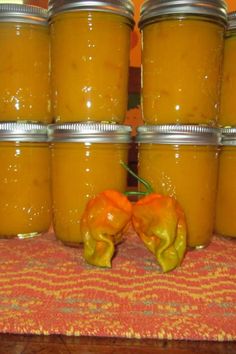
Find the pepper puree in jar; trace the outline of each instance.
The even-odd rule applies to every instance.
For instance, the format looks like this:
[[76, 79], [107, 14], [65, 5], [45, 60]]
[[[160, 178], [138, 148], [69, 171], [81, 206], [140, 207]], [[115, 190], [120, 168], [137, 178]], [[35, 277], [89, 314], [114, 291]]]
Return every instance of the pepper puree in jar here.
[[214, 126], [218, 123], [219, 107], [220, 83], [221, 76], [223, 53], [223, 43], [227, 17], [225, 3], [221, 0], [207, 0], [200, 2], [196, 0], [179, 2], [168, 0], [148, 0], [143, 3], [139, 25], [142, 37], [142, 89], [141, 100], [143, 119], [146, 124], [204, 124]]
[[228, 28], [226, 34], [224, 45], [224, 58], [223, 71], [221, 93], [220, 112], [219, 121], [219, 125], [223, 127], [230, 126], [236, 126], [236, 109], [235, 102], [236, 80], [236, 25], [236, 12], [233, 12], [228, 15]]
[[49, 4], [50, 12], [52, 57], [52, 94], [53, 114], [55, 122], [95, 121], [99, 122], [103, 121], [108, 122], [123, 123], [127, 108], [128, 96], [128, 79], [130, 36], [133, 25], [133, 5], [131, 1], [95, 1], [91, 2], [85, 1], [62, 1], [58, 4], [56, 0], [51, 0]]
[[49, 137], [51, 142], [52, 160], [52, 183], [53, 205], [53, 223], [56, 237], [67, 245], [77, 245], [83, 241], [80, 230], [80, 219], [88, 201], [99, 193], [107, 189], [114, 189], [119, 192], [124, 192], [126, 189], [126, 170], [122, 167], [120, 161], [127, 162], [130, 137], [131, 127], [127, 126], [111, 124], [98, 124], [66, 123], [64, 124], [57, 124], [49, 126]]
[[44, 232], [48, 231], [51, 223], [51, 209], [50, 170], [50, 153], [47, 141], [47, 127], [41, 124], [19, 123], [11, 123], [0, 123], [0, 203], [0, 238], [11, 238], [15, 237], [22, 238], [26, 238], [36, 236]]
[[236, 179], [236, 128], [225, 128], [221, 130], [221, 145], [219, 157], [218, 185], [217, 189], [216, 212], [215, 229], [216, 233], [223, 236], [236, 237], [236, 214], [235, 210], [236, 200], [236, 187], [235, 183]]
[[156, 126], [149, 125], [138, 128], [138, 134], [136, 139], [139, 145], [138, 164], [138, 170], [139, 176], [151, 184], [155, 192], [173, 197], [177, 200], [183, 209], [186, 217], [188, 231], [187, 244], [189, 247], [196, 248], [207, 246], [211, 239], [214, 225], [215, 205], [217, 176], [218, 156], [218, 130], [213, 128], [201, 127], [195, 125], [185, 126], [184, 125], [176, 126], [172, 125]]
[[47, 21], [47, 10], [35, 6], [16, 4], [0, 4], [0, 108], [0, 121], [35, 121], [43, 123], [51, 123], [50, 81], [49, 36], [49, 29]]

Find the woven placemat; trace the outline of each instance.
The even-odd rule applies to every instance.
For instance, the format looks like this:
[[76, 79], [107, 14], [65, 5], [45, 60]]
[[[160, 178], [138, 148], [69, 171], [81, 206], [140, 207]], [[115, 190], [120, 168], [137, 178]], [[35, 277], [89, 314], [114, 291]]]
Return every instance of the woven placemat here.
[[208, 340], [236, 340], [236, 240], [218, 238], [214, 237], [212, 242], [206, 249], [188, 252], [181, 267], [167, 274], [162, 274], [153, 256], [140, 241], [135, 233], [130, 229], [125, 236], [125, 241], [119, 246], [111, 269], [101, 269], [85, 264], [82, 249], [69, 248], [56, 240], [53, 232], [34, 239], [22, 240], [0, 240], [0, 332], [26, 334], [60, 334], [82, 336], [104, 336], [171, 339]]

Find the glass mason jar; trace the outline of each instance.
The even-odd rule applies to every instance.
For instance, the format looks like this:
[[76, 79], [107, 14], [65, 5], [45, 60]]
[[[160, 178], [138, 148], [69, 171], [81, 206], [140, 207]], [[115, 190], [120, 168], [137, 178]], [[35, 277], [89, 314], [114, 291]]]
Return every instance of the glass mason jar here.
[[16, 121], [20, 120], [47, 123], [51, 122], [50, 100], [49, 53], [49, 28], [47, 22], [47, 10], [33, 6], [21, 4], [0, 4], [0, 72], [0, 121]]
[[219, 119], [219, 125], [223, 127], [226, 126], [236, 126], [236, 107], [235, 102], [236, 80], [236, 25], [236, 11], [228, 14], [228, 27], [226, 33], [224, 48], [224, 55], [223, 72], [221, 92], [220, 112]]
[[223, 42], [227, 17], [225, 1], [221, 0], [204, 0], [200, 2], [196, 0], [185, 0], [181, 1], [173, 0], [147, 0], [142, 4], [139, 26], [141, 30], [142, 40], [142, 88], [141, 101], [143, 118], [146, 124], [205, 124], [213, 126], [217, 123], [219, 107], [220, 81], [221, 77], [223, 50]]
[[0, 129], [0, 209], [0, 238], [11, 238], [15, 237], [22, 238], [32, 237], [47, 231], [51, 223], [51, 206], [50, 183], [50, 153], [47, 141], [47, 131], [46, 126], [39, 124], [34, 124], [18, 122], [0, 122]]
[[236, 203], [236, 187], [235, 183], [236, 179], [236, 128], [226, 128], [222, 130], [221, 148], [219, 156], [218, 186], [217, 195], [216, 208], [216, 212], [215, 231], [219, 234], [225, 236], [236, 237], [236, 211], [235, 207]]
[[218, 149], [218, 131], [214, 128], [191, 125], [176, 125], [158, 126], [146, 125], [138, 128], [138, 134], [136, 139], [139, 144], [138, 163], [138, 172], [140, 177], [150, 182], [156, 192], [176, 198], [184, 210], [186, 217], [188, 229], [188, 236], [187, 243], [189, 247], [197, 248], [205, 246], [210, 242], [212, 235], [214, 222], [216, 186], [217, 181]]
[[123, 123], [127, 108], [128, 92], [128, 76], [130, 41], [130, 35], [133, 25], [133, 14], [134, 8], [131, 0], [87, 1], [63, 0], [59, 2], [55, 0], [49, 1], [51, 32], [52, 58], [52, 97], [53, 115], [56, 122], [81, 121], [100, 121]]
[[126, 186], [127, 173], [125, 169], [121, 166], [120, 161], [127, 163], [128, 149], [131, 138], [131, 127], [127, 126], [111, 124], [96, 124], [66, 123], [64, 124], [57, 124], [49, 126], [49, 138], [51, 142], [52, 158], [52, 182], [53, 204], [53, 221], [56, 237], [68, 245], [78, 245], [82, 240], [80, 233], [80, 219], [87, 203], [90, 198], [107, 189], [114, 189], [124, 193]]

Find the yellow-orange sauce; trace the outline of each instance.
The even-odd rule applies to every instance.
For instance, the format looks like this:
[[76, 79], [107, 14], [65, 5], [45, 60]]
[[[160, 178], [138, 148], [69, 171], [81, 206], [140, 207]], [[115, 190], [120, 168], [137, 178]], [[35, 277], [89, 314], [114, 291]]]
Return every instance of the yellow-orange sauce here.
[[215, 231], [219, 234], [226, 236], [236, 237], [236, 216], [235, 212], [236, 198], [236, 183], [235, 185], [236, 177], [236, 146], [224, 146], [221, 151], [219, 159], [218, 186], [216, 208], [216, 212]]
[[87, 203], [90, 198], [107, 189], [114, 189], [123, 193], [126, 188], [126, 170], [121, 166], [120, 161], [127, 162], [128, 144], [92, 143], [52, 143], [52, 180], [53, 202], [53, 221], [56, 237], [68, 245], [75, 245], [83, 241], [80, 232], [80, 219]]
[[82, 11], [82, 12], [61, 13], [53, 18], [51, 26], [52, 60], [52, 91], [53, 115], [56, 122], [75, 121], [103, 121], [121, 123], [124, 121], [125, 115], [127, 109], [129, 53], [131, 27], [126, 19], [119, 15], [107, 13]]
[[148, 124], [206, 124], [214, 126], [218, 120], [219, 102], [219, 94], [222, 63], [224, 27], [216, 23], [200, 18], [188, 16], [181, 19], [165, 19], [146, 25], [142, 30], [142, 108], [144, 121]]
[[214, 225], [215, 205], [215, 195], [216, 193], [218, 152], [216, 147], [200, 146], [169, 145], [149, 144], [142, 144], [139, 149], [139, 176], [150, 182], [156, 192], [176, 198], [184, 210], [186, 217], [188, 229], [188, 238], [187, 242], [189, 247], [199, 247], [207, 245], [211, 239]]
[[51, 223], [51, 205], [50, 182], [50, 153], [46, 143], [30, 143], [0, 142], [0, 220], [0, 238], [17, 236], [22, 238], [36, 235], [47, 231]]
[[38, 25], [26, 23], [0, 22], [0, 116], [0, 121], [14, 121], [18, 120], [31, 121], [37, 121], [45, 123], [51, 122], [50, 96], [49, 57], [49, 30], [47, 26]]
[[232, 31], [225, 39], [224, 54], [223, 75], [222, 79], [221, 96], [220, 110], [219, 123], [220, 126], [236, 126], [236, 106], [235, 102], [236, 80], [236, 31]]

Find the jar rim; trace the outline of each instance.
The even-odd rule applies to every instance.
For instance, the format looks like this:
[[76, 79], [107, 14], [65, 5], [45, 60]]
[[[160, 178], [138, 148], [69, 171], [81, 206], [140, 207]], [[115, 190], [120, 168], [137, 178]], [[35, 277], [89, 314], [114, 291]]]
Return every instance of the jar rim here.
[[77, 122], [73, 123], [68, 123], [52, 124], [48, 125], [48, 134], [50, 142], [76, 142], [99, 143], [127, 143], [131, 142], [131, 133], [132, 129], [131, 126], [125, 125], [114, 124], [104, 123]]
[[48, 23], [48, 14], [47, 10], [41, 7], [32, 5], [24, 4], [2, 3], [0, 5], [0, 22], [17, 22], [34, 24], [41, 25], [47, 25]]
[[226, 27], [227, 21], [227, 3], [223, 0], [205, 0], [201, 1], [197, 0], [145, 0], [142, 6], [141, 6], [139, 26], [141, 29], [147, 24], [154, 22], [157, 18], [162, 17], [168, 15], [199, 15], [206, 16], [213, 19], [217, 21], [221, 20]]
[[12, 141], [33, 142], [47, 142], [47, 126], [46, 124], [36, 123], [31, 123], [20, 121], [16, 121], [18, 122], [0, 122], [0, 142], [5, 141]]
[[220, 144], [223, 146], [235, 146], [236, 144], [236, 127], [225, 127], [220, 129]]
[[134, 5], [132, 0], [125, 0], [127, 1], [119, 0], [105, 0], [101, 1], [95, 0], [91, 1], [83, 0], [77, 1], [79, 0], [49, 0], [49, 6], [48, 4], [49, 14], [50, 19], [59, 13], [63, 12], [84, 11], [94, 11], [110, 13], [116, 14], [125, 17], [129, 20], [131, 25], [134, 26]]
[[137, 128], [136, 142], [141, 143], [167, 144], [195, 145], [219, 145], [220, 136], [219, 129], [211, 127], [196, 125], [145, 125]]
[[236, 28], [236, 11], [235, 11], [228, 13], [228, 25], [227, 29], [230, 30], [235, 30]]

